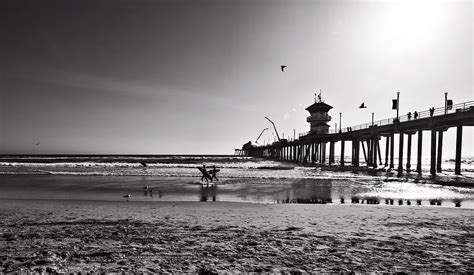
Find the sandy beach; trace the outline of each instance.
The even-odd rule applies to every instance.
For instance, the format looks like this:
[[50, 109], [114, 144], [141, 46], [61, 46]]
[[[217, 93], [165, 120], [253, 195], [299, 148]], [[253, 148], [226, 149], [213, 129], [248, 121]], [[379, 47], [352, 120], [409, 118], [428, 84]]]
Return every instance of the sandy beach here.
[[56, 200], [17, 200], [1, 199], [0, 204], [0, 272], [119, 272], [123, 271], [144, 272], [303, 272], [325, 271], [438, 272], [474, 272], [474, 267], [472, 209], [437, 207], [366, 205], [263, 204], [220, 202], [119, 202]]
[[91, 0], [69, 1], [47, 0], [3, 0], [1, 9], [0, 80], [0, 274], [156, 274], [206, 274], [433, 273], [474, 273], [474, 163], [473, 22], [474, 0], [396, 0], [382, 1], [358, 0], [260, 1], [238, 0]]

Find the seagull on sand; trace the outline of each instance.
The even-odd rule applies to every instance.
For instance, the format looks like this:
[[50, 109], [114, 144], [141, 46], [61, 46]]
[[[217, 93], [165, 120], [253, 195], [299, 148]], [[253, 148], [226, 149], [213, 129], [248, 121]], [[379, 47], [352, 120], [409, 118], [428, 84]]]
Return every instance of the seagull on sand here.
[[361, 108], [367, 108], [367, 107], [363, 101], [362, 104], [358, 107]]
[[281, 71], [284, 72], [284, 69], [288, 66], [284, 65], [279, 66], [281, 67]]
[[128, 202], [131, 196], [130, 192], [129, 194], [123, 196], [125, 199], [126, 197], [126, 199]]

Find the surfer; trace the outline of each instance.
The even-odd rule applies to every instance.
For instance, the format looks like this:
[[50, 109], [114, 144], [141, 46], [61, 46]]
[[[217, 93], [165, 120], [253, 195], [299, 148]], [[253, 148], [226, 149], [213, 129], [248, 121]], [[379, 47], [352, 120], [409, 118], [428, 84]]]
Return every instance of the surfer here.
[[212, 175], [211, 182], [214, 178], [216, 181], [219, 181], [216, 175], [219, 170], [215, 168], [217, 167], [214, 165], [213, 164], [213, 168], [210, 173]]
[[209, 178], [210, 178], [211, 182], [212, 181], [212, 177], [211, 177], [207, 177], [208, 171], [207, 173], [206, 167], [203, 163], [203, 167], [202, 168], [198, 168], [201, 172], [202, 174], [201, 181], [203, 181], [203, 179], [206, 179], [207, 184], [209, 182]]

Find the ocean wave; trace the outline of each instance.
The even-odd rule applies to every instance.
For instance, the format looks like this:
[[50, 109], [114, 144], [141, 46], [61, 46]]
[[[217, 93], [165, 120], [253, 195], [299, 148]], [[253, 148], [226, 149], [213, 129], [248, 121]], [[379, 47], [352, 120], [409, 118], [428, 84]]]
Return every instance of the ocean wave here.
[[[83, 171], [56, 171], [34, 170], [29, 171], [0, 171], [0, 175], [53, 175], [76, 176], [150, 176], [167, 177], [190, 178], [195, 178], [199, 179], [201, 176], [201, 174], [194, 174], [165, 172], [153, 173], [146, 173], [138, 171], [133, 172], [127, 171], [128, 172], [112, 171], [89, 171], [91, 172]], [[225, 175], [225, 177], [218, 177], [221, 179], [288, 179], [314, 179], [314, 176], [286, 175], [287, 176], [263, 175], [233, 175]]]
[[116, 155], [108, 156], [94, 156], [80, 155], [78, 156], [0, 156], [0, 162], [6, 162], [45, 163], [68, 162], [88, 162], [107, 163], [111, 162], [136, 163], [144, 162], [149, 163], [173, 163], [208, 162], [225, 162], [252, 161], [260, 161], [252, 157], [243, 156], [211, 155], [208, 156], [204, 155], [200, 156], [184, 155], [171, 155], [149, 156], [114, 156]]
[[[0, 162], [0, 167], [44, 167], [67, 168], [193, 168], [202, 167], [202, 164], [192, 163], [145, 163], [146, 167], [139, 162], [53, 162], [49, 163], [39, 162]], [[215, 164], [218, 168], [239, 169], [256, 169], [287, 170], [294, 169], [295, 165], [287, 165], [275, 162], [234, 162], [212, 163], [202, 163], [210, 167]]]

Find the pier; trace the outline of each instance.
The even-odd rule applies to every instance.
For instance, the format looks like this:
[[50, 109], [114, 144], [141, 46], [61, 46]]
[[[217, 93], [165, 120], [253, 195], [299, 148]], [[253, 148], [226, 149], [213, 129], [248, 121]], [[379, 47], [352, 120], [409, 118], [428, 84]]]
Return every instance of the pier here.
[[[326, 123], [331, 119], [327, 114], [328, 110], [332, 107], [320, 101], [307, 108], [311, 115], [306, 119], [311, 125], [311, 131], [299, 134], [299, 138], [290, 141], [282, 140], [267, 145], [257, 146], [247, 143], [239, 151], [241, 155], [245, 155], [306, 164], [311, 165], [319, 165], [336, 166], [335, 156], [339, 155], [340, 162], [336, 165], [342, 167], [346, 166], [359, 167], [362, 154], [367, 168], [376, 169], [380, 168], [391, 169], [397, 169], [398, 173], [415, 171], [421, 174], [422, 170], [423, 135], [430, 135], [430, 172], [433, 176], [442, 171], [443, 133], [450, 128], [456, 127], [455, 162], [455, 175], [461, 175], [461, 156], [463, 137], [463, 127], [474, 126], [474, 101], [465, 102], [454, 105], [435, 108], [417, 113], [415, 117], [408, 115], [376, 121], [364, 124], [332, 130], [331, 131]], [[412, 141], [415, 137], [417, 139], [416, 158], [416, 163], [411, 164], [412, 154]], [[395, 138], [398, 138], [398, 163], [394, 164]], [[385, 139], [385, 148], [381, 148], [380, 139]], [[350, 153], [346, 148], [347, 144], [353, 145]], [[351, 163], [345, 161], [345, 156], [351, 156]], [[335, 143], [339, 143], [337, 149]]]

